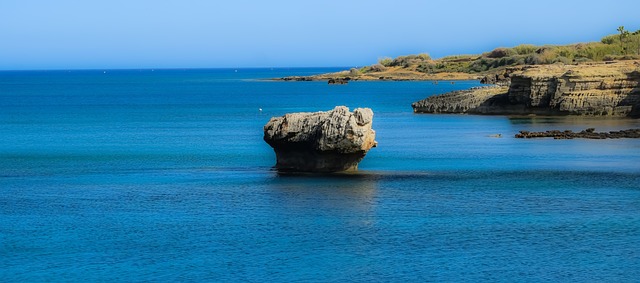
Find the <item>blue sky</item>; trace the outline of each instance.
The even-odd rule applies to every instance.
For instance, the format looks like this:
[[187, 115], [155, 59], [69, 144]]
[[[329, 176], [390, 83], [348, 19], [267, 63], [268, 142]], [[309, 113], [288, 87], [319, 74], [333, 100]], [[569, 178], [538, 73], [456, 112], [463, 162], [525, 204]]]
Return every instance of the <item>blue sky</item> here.
[[296, 1], [282, 0], [260, 1], [239, 0], [227, 1], [203, 0], [111, 0], [107, 1], [43, 0], [0, 0], [0, 70], [29, 69], [183, 68], [341, 66], [360, 66], [375, 63], [378, 58], [426, 52], [437, 58], [445, 55], [478, 53], [502, 46], [514, 46], [522, 43], [543, 44], [564, 44], [599, 40], [603, 35], [615, 33], [618, 26], [623, 25], [632, 31], [640, 29], [640, 1], [628, 1], [480, 1], [356, 0]]

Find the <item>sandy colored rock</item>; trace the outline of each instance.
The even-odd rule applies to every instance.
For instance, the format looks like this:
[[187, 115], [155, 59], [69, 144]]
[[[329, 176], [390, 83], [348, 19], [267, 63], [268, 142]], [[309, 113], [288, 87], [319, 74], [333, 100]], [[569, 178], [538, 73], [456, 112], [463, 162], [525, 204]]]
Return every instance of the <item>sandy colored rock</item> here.
[[509, 75], [510, 82], [508, 87], [480, 88], [459, 92], [454, 92], [428, 98], [413, 104], [414, 112], [421, 113], [462, 113], [485, 114], [522, 114], [612, 116], [627, 116], [636, 117], [640, 116], [640, 61], [620, 61], [618, 62], [597, 63], [574, 65], [564, 65], [560, 64], [522, 67], [514, 70]]
[[276, 154], [276, 167], [279, 171], [324, 172], [351, 171], [357, 170], [358, 164], [370, 149], [376, 146], [375, 133], [372, 129], [373, 113], [370, 108], [356, 108], [352, 113], [346, 106], [337, 106], [332, 111], [307, 113], [292, 113], [279, 117], [273, 117], [264, 127], [264, 139], [274, 150]]

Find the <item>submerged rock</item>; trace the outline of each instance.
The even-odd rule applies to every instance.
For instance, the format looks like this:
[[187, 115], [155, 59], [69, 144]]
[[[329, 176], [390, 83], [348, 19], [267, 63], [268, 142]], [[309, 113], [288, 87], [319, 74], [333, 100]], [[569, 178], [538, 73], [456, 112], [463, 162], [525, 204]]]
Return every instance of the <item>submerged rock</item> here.
[[580, 132], [574, 132], [570, 130], [561, 131], [557, 130], [551, 130], [543, 132], [537, 132], [521, 131], [514, 136], [517, 138], [544, 138], [565, 139], [583, 138], [586, 139], [608, 139], [631, 138], [640, 138], [640, 129], [630, 129], [617, 131], [603, 132], [595, 132], [595, 128], [589, 128]]
[[353, 171], [357, 170], [358, 164], [364, 157], [369, 150], [377, 145], [375, 138], [375, 132], [372, 128], [373, 111], [368, 108], [356, 108], [352, 113], [346, 106], [337, 106], [332, 111], [307, 113], [292, 113], [279, 117], [273, 117], [264, 127], [264, 140], [274, 149], [277, 161], [275, 166], [279, 171], [324, 172]]

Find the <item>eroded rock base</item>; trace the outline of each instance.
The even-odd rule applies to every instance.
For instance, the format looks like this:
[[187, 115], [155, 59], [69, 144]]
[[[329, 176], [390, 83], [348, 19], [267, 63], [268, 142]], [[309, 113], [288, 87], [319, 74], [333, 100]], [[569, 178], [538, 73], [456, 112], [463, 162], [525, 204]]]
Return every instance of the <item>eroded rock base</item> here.
[[347, 171], [357, 171], [359, 162], [365, 157], [366, 152], [362, 152], [346, 154], [342, 154], [337, 152], [320, 152], [304, 150], [280, 150], [275, 152], [277, 161], [275, 166], [278, 171], [285, 172], [318, 172], [323, 173]]

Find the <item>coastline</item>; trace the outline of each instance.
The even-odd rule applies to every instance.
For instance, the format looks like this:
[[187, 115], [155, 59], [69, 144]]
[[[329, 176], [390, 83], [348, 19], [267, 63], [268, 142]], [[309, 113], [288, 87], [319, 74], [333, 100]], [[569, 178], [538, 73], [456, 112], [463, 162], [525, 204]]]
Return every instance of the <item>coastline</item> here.
[[378, 72], [359, 73], [355, 74], [348, 70], [330, 73], [308, 76], [292, 76], [269, 79], [276, 81], [323, 81], [336, 80], [359, 81], [452, 81], [475, 80], [480, 80], [484, 76], [481, 74], [472, 74], [459, 72], [425, 73], [409, 70], [399, 67], [389, 68], [384, 71]]
[[640, 117], [640, 60], [565, 65], [561, 64], [528, 66], [521, 66], [507, 69], [504, 74], [496, 75], [502, 77], [502, 80], [495, 79], [496, 85], [435, 95], [413, 103], [412, 107], [415, 113], [442, 113], [504, 115], [536, 115], [559, 116], [567, 115], [592, 116]]
[[413, 113], [464, 114], [526, 116], [530, 115], [543, 116], [562, 116], [627, 117], [636, 118], [640, 117], [640, 60], [619, 60], [613, 61], [568, 64], [522, 65], [476, 74], [443, 72], [434, 74], [422, 73], [399, 67], [386, 69], [382, 71], [363, 73], [357, 73], [353, 70], [307, 76], [292, 76], [268, 79], [272, 81], [326, 81], [330, 84], [346, 84], [350, 81], [431, 81], [435, 84], [467, 80], [476, 80], [488, 86], [442, 93], [412, 103]]

